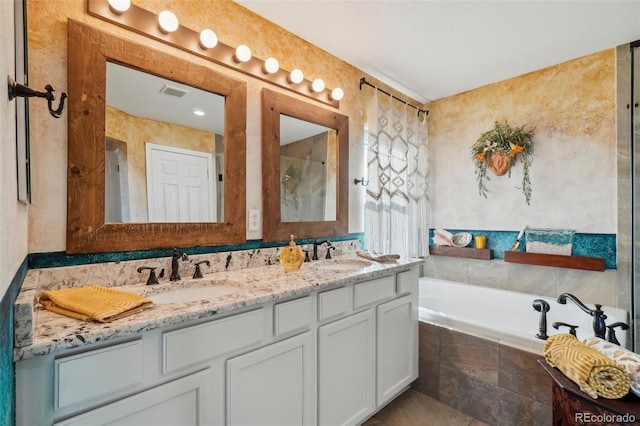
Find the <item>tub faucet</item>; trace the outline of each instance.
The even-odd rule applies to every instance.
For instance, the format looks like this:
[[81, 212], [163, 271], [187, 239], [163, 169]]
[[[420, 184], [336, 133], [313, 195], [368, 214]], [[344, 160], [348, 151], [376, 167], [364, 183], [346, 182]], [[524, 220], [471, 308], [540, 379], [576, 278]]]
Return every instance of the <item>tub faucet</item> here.
[[591, 309], [585, 305], [578, 299], [573, 295], [569, 293], [563, 293], [558, 297], [557, 302], [561, 304], [566, 304], [566, 300], [569, 299], [572, 301], [581, 309], [586, 313], [593, 317], [593, 331], [595, 336], [604, 339], [605, 337], [606, 327], [605, 320], [607, 317], [605, 313], [601, 309], [601, 304], [595, 304], [595, 309]]
[[318, 243], [316, 239], [314, 239], [313, 244], [313, 249], [312, 260], [318, 260], [318, 246], [321, 246], [322, 244], [326, 244], [330, 247], [332, 246], [330, 241], [328, 240], [323, 241], [319, 243]]
[[535, 337], [542, 340], [546, 340], [548, 338], [547, 331], [547, 323], [546, 314], [550, 309], [549, 303], [544, 300], [540, 299], [535, 299], [532, 304], [534, 310], [540, 312], [539, 325], [539, 331]]
[[178, 269], [179, 269], [179, 265], [178, 261], [181, 260], [185, 261], [188, 260], [188, 255], [183, 252], [178, 252], [175, 247], [173, 250], [171, 268], [172, 270], [170, 278], [170, 281], [174, 281], [181, 280]]
[[606, 340], [611, 343], [613, 343], [617, 345], [620, 345], [620, 343], [617, 339], [614, 328], [619, 327], [623, 330], [626, 330], [630, 327], [626, 324], [621, 322], [617, 322], [615, 323], [607, 326], [608, 331]]

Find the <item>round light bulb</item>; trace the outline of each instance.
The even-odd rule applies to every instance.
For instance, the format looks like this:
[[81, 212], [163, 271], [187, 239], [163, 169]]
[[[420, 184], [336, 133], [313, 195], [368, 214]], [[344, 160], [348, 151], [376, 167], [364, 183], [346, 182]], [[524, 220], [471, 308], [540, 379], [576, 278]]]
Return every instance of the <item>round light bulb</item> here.
[[111, 10], [115, 13], [117, 14], [121, 14], [125, 12], [129, 9], [131, 5], [131, 1], [129, 0], [108, 0], [109, 5]]
[[279, 63], [275, 58], [269, 57], [271, 58], [267, 58], [264, 64], [264, 69], [267, 73], [272, 74], [278, 71], [279, 69]]
[[311, 87], [313, 91], [317, 93], [323, 91], [325, 87], [325, 84], [323, 80], [318, 78], [313, 81]]
[[177, 30], [179, 26], [179, 22], [176, 15], [170, 11], [165, 10], [159, 13], [158, 19], [160, 27], [164, 32], [169, 33], [173, 32]]
[[244, 45], [240, 45], [236, 48], [235, 55], [235, 60], [238, 62], [248, 62], [251, 58], [252, 54], [250, 49], [248, 46]]
[[200, 43], [203, 48], [208, 49], [215, 47], [217, 45], [218, 41], [216, 33], [210, 29], [203, 29], [200, 34]]
[[303, 72], [299, 69], [295, 69], [290, 72], [289, 79], [289, 81], [292, 83], [298, 84], [302, 82], [304, 78], [304, 76]]
[[334, 100], [338, 101], [342, 99], [344, 95], [344, 91], [340, 88], [334, 88], [331, 93], [331, 98]]

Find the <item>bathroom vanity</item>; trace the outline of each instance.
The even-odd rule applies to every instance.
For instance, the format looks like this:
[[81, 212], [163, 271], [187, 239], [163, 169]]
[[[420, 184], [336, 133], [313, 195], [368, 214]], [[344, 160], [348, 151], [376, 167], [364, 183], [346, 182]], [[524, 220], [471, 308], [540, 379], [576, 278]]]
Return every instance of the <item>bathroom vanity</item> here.
[[[239, 286], [237, 292], [202, 301], [157, 304], [134, 316], [107, 324], [86, 323], [36, 309], [33, 344], [16, 350], [17, 425], [71, 425], [117, 423], [138, 424], [225, 425], [270, 424], [341, 425], [361, 423], [406, 388], [418, 375], [418, 261], [401, 261], [391, 264], [377, 264], [355, 270], [342, 270], [305, 263], [301, 270], [285, 274], [278, 265], [209, 274], [205, 277], [247, 282], [246, 288]], [[147, 286], [139, 285], [132, 290], [145, 291]]]

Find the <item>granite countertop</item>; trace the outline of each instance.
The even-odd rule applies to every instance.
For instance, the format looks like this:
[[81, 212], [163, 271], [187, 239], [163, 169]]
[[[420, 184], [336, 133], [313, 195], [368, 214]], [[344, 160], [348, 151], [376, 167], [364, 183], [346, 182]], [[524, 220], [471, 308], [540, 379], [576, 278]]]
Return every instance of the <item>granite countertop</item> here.
[[[162, 327], [215, 316], [282, 299], [306, 295], [316, 290], [328, 288], [407, 270], [422, 263], [423, 259], [401, 259], [393, 263], [371, 262], [370, 266], [354, 270], [319, 269], [317, 263], [303, 263], [301, 270], [285, 273], [281, 265], [264, 266], [206, 274], [202, 279], [185, 279], [174, 282], [162, 282], [157, 285], [147, 286], [143, 283], [116, 287], [147, 297], [175, 289], [207, 285], [237, 284], [237, 290], [211, 299], [179, 303], [155, 304], [141, 312], [109, 323], [77, 320], [48, 311], [34, 302], [36, 290], [32, 287], [23, 288], [16, 301], [15, 315], [16, 331], [16, 342], [14, 350], [14, 362], [63, 350], [87, 345]], [[360, 258], [353, 254], [336, 257], [336, 260]]]

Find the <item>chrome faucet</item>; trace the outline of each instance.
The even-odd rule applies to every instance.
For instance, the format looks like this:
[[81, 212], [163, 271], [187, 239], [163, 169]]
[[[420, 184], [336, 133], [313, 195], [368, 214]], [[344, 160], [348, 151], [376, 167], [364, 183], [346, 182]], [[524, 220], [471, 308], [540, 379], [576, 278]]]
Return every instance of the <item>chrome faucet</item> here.
[[178, 261], [181, 260], [185, 261], [188, 260], [188, 255], [183, 252], [178, 252], [176, 248], [173, 249], [171, 268], [172, 272], [171, 271], [170, 281], [174, 281], [181, 280], [179, 273], [179, 265]]
[[578, 299], [573, 295], [569, 293], [563, 293], [558, 297], [557, 302], [561, 304], [566, 304], [566, 300], [569, 299], [572, 301], [581, 309], [586, 313], [593, 317], [593, 331], [595, 336], [605, 340], [606, 325], [605, 320], [607, 317], [605, 313], [601, 310], [601, 304], [595, 304], [595, 309], [591, 309], [584, 304]]
[[320, 246], [325, 243], [330, 247], [332, 246], [330, 241], [328, 240], [323, 241], [319, 243], [318, 243], [316, 239], [314, 239], [313, 244], [313, 252], [311, 261], [312, 260], [318, 260], [318, 246]]

